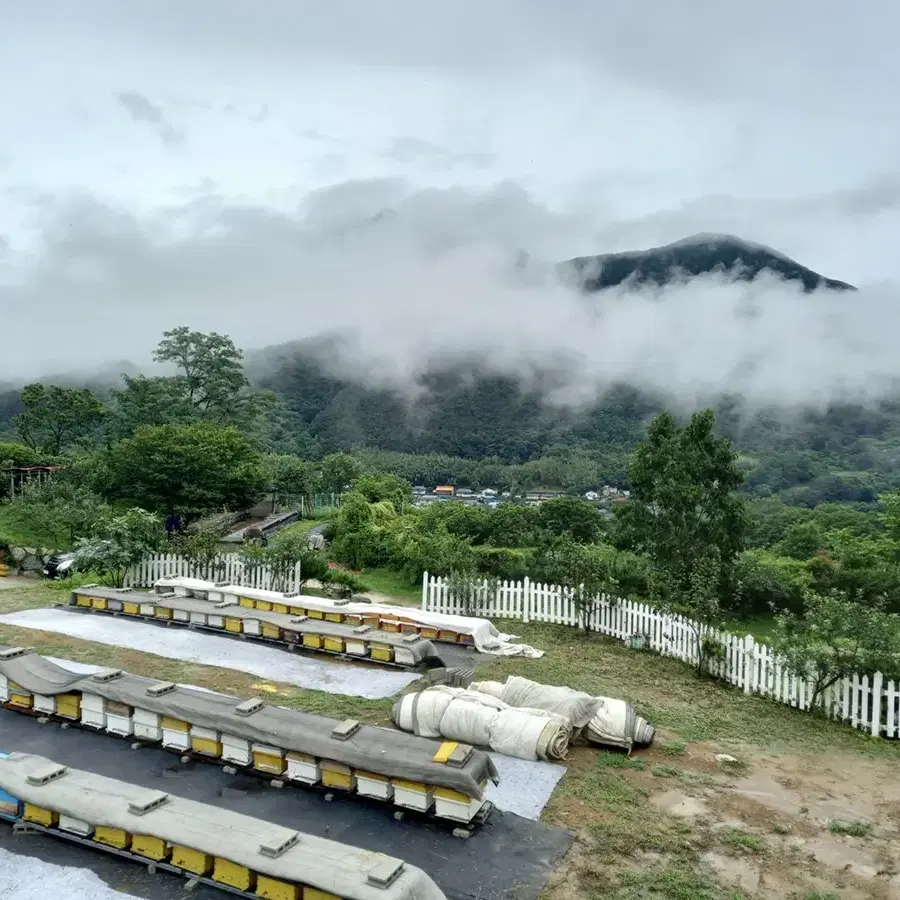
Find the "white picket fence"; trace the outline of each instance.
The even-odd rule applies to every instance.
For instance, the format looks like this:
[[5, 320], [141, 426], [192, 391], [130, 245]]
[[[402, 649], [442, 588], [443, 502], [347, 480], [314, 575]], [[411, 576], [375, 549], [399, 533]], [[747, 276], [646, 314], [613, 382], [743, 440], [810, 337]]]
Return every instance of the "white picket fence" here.
[[[473, 600], [467, 607], [456, 600], [447, 579], [431, 576], [423, 574], [422, 609], [438, 613], [470, 615], [576, 626], [580, 624], [576, 608], [565, 588], [534, 582], [527, 578], [522, 581], [485, 582], [476, 588]], [[797, 677], [786, 670], [770, 647], [757, 643], [751, 635], [741, 637], [714, 629], [706, 635], [720, 650], [710, 660], [710, 673], [750, 694], [757, 694], [802, 710], [809, 710], [812, 691], [805, 679]], [[682, 617], [664, 614], [645, 604], [605, 598], [589, 613], [588, 629], [624, 641], [635, 635], [644, 636], [650, 649], [693, 665], [698, 663], [698, 630], [696, 624]], [[826, 715], [872, 735], [890, 738], [900, 737], [900, 684], [876, 674], [847, 677], [822, 692], [816, 704]]]
[[239, 556], [232, 554], [221, 554], [210, 565], [196, 566], [187, 558], [174, 554], [157, 554], [148, 556], [137, 566], [132, 568], [126, 576], [125, 585], [129, 587], [151, 587], [159, 579], [165, 577], [193, 577], [211, 581], [223, 581], [231, 584], [262, 589], [290, 592], [299, 591], [301, 582], [300, 562], [296, 564], [293, 571], [286, 578], [277, 579], [269, 568], [262, 566], [248, 567]]

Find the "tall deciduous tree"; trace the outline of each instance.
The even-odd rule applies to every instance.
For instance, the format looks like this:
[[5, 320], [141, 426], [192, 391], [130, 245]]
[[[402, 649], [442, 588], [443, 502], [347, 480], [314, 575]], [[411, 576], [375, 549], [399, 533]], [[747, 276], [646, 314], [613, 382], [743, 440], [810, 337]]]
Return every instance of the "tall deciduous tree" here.
[[104, 417], [104, 405], [90, 390], [31, 383], [23, 389], [21, 400], [23, 410], [15, 419], [16, 431], [27, 446], [34, 448], [40, 448], [51, 454], [57, 454], [65, 447], [82, 438], [88, 437], [100, 427]]
[[744, 477], [729, 439], [714, 435], [714, 415], [711, 409], [694, 414], [687, 426], [679, 427], [669, 412], [655, 417], [643, 442], [636, 449], [629, 467], [631, 503], [617, 512], [618, 522], [634, 548], [646, 554], [653, 568], [652, 588], [656, 602], [699, 620], [702, 626], [716, 625], [722, 613], [710, 592], [720, 597], [731, 585], [735, 561], [743, 546], [748, 521], [742, 499], [735, 493]]
[[186, 426], [167, 425], [140, 427], [132, 438], [118, 442], [108, 455], [110, 490], [115, 494], [164, 514], [175, 511], [188, 518], [224, 509], [239, 510], [251, 505], [266, 491], [267, 483], [261, 457], [238, 429], [206, 423], [197, 423]]

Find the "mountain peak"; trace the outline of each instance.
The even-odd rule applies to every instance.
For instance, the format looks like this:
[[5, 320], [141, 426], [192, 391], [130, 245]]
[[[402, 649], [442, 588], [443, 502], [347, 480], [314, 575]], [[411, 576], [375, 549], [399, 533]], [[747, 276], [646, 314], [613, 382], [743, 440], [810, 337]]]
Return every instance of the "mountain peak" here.
[[560, 273], [566, 280], [572, 281], [585, 292], [595, 292], [631, 281], [637, 284], [655, 284], [664, 286], [680, 279], [718, 273], [737, 281], [752, 281], [764, 273], [777, 276], [789, 282], [801, 282], [806, 292], [819, 289], [842, 290], [857, 290], [853, 285], [823, 276], [773, 248], [729, 234], [699, 233], [666, 245], [642, 250], [574, 258], [561, 264]]

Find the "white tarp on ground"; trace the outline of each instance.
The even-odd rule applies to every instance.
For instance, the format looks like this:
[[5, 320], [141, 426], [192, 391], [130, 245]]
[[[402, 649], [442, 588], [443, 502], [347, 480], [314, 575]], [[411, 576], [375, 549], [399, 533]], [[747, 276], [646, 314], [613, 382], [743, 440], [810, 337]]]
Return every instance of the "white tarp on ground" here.
[[499, 753], [525, 760], [558, 760], [566, 757], [571, 731], [564, 717], [546, 711], [530, 709], [514, 709], [501, 701], [482, 693], [444, 686], [437, 686], [422, 691], [405, 695], [394, 704], [392, 715], [394, 723], [402, 729], [421, 736], [454, 740], [492, 749]]
[[0, 896], [5, 900], [44, 900], [48, 897], [57, 897], [61, 900], [134, 900], [133, 895], [122, 893], [111, 888], [91, 871], [75, 867], [61, 866], [38, 859], [9, 852], [0, 846]]
[[567, 770], [566, 766], [544, 761], [527, 761], [492, 752], [490, 754], [499, 774], [499, 784], [489, 783], [484, 796], [499, 809], [535, 821], [539, 819], [557, 784]]
[[518, 676], [510, 676], [505, 683], [491, 681], [473, 682], [468, 689], [502, 701], [514, 708], [534, 708], [556, 713], [563, 716], [574, 732], [584, 728], [583, 734], [591, 743], [629, 749], [635, 744], [646, 745], [652, 742], [656, 729], [635, 713], [631, 705], [622, 700], [597, 697], [566, 687], [543, 685]]
[[[544, 652], [527, 645], [510, 643], [516, 636], [501, 634], [489, 620], [482, 618], [435, 613], [408, 606], [351, 602], [338, 604], [335, 600], [302, 594], [290, 600], [294, 603], [305, 608], [331, 612], [336, 606], [345, 614], [361, 615], [375, 612], [391, 615], [440, 630], [447, 630], [472, 636], [476, 649], [487, 654], [503, 656], [519, 656], [527, 658], [540, 658]], [[181, 588], [200, 592], [212, 590], [220, 593], [284, 603], [285, 599], [282, 593], [260, 589], [230, 585], [217, 587], [214, 583], [186, 577], [171, 577], [157, 580], [155, 587]]]
[[419, 678], [418, 674], [377, 670], [371, 666], [312, 658], [265, 646], [182, 629], [163, 629], [152, 624], [127, 619], [84, 615], [56, 609], [33, 609], [0, 616], [0, 622], [20, 627], [63, 634], [72, 637], [149, 653], [167, 658], [242, 671], [272, 681], [286, 683], [334, 694], [375, 699], [390, 697]]

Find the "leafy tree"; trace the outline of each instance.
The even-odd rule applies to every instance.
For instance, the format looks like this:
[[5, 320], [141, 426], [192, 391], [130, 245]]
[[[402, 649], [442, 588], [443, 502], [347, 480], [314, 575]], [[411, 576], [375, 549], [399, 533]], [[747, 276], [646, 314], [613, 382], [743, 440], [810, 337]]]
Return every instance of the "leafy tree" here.
[[349, 454], [339, 453], [326, 456], [321, 462], [318, 475], [319, 488], [322, 492], [340, 494], [361, 475], [361, 467], [357, 460]]
[[539, 527], [551, 535], [558, 537], [565, 537], [581, 543], [591, 543], [597, 540], [602, 530], [602, 520], [596, 508], [589, 503], [579, 498], [565, 496], [543, 502], [538, 508], [537, 520]]
[[77, 538], [90, 536], [94, 532], [97, 522], [109, 517], [111, 512], [110, 507], [99, 494], [63, 476], [57, 476], [51, 480], [42, 482], [34, 480], [25, 482], [11, 504], [19, 521], [29, 533], [46, 535], [46, 539], [55, 543], [64, 541], [71, 546]]
[[96, 572], [103, 582], [115, 587], [122, 587], [128, 570], [142, 561], [146, 555], [159, 549], [163, 540], [162, 522], [158, 516], [139, 508], [133, 508], [122, 514], [107, 514], [97, 522], [92, 535], [78, 540], [75, 546], [75, 566], [82, 571]]
[[546, 581], [561, 586], [566, 589], [575, 607], [581, 629], [586, 632], [589, 628], [592, 615], [604, 600], [615, 602], [618, 597], [623, 563], [615, 552], [604, 552], [599, 548], [576, 543], [563, 539], [559, 539], [542, 551], [537, 560], [538, 569]]
[[260, 455], [238, 429], [207, 423], [199, 423], [186, 426], [168, 425], [139, 427], [133, 437], [115, 444], [107, 458], [111, 482], [109, 488], [114, 494], [164, 514], [175, 511], [189, 518], [224, 509], [239, 510], [252, 505], [265, 491], [267, 483]]
[[222, 529], [198, 523], [197, 527], [181, 533], [174, 538], [172, 548], [174, 552], [188, 560], [191, 576], [217, 581], [224, 576], [224, 566], [222, 558]]
[[731, 611], [744, 615], [759, 615], [786, 609], [797, 611], [802, 608], [805, 592], [811, 587], [812, 577], [805, 562], [781, 556], [769, 550], [746, 550], [738, 559], [735, 570], [736, 592]]
[[295, 456], [283, 454], [271, 454], [265, 458], [265, 467], [268, 479], [283, 505], [298, 507], [313, 494], [314, 473], [311, 464]]
[[123, 375], [124, 387], [112, 392], [115, 405], [107, 428], [114, 438], [130, 437], [138, 427], [148, 425], [187, 424], [197, 418], [196, 410], [187, 394], [185, 382], [179, 378], [135, 376]]
[[353, 482], [352, 490], [364, 496], [368, 502], [375, 503], [382, 501], [389, 501], [397, 512], [402, 514], [410, 505], [411, 497], [411, 486], [395, 475], [384, 474], [380, 475], [362, 475]]
[[305, 549], [299, 555], [301, 570], [299, 590], [303, 591], [303, 587], [310, 581], [315, 580], [323, 584], [329, 580], [330, 570], [327, 556], [322, 552]]
[[826, 594], [811, 592], [807, 594], [802, 612], [784, 611], [779, 614], [772, 645], [789, 671], [806, 680], [812, 690], [810, 705], [816, 706], [825, 691], [840, 680], [855, 673], [870, 675], [879, 672], [893, 678], [900, 670], [900, 616], [886, 612], [880, 603], [858, 604], [841, 591], [832, 591]]
[[201, 418], [214, 422], [227, 423], [235, 422], [241, 412], [246, 412], [252, 403], [252, 397], [247, 391], [249, 384], [244, 372], [243, 353], [229, 337], [214, 332], [206, 333], [192, 331], [186, 325], [164, 332], [163, 338], [153, 355], [155, 362], [174, 364], [177, 368], [185, 399]]
[[23, 389], [21, 401], [23, 410], [15, 419], [16, 430], [25, 444], [33, 448], [40, 448], [55, 456], [65, 447], [96, 432], [103, 421], [105, 412], [103, 404], [90, 390], [31, 383]]
[[747, 521], [743, 500], [735, 492], [743, 480], [743, 474], [736, 462], [736, 454], [727, 438], [718, 437], [713, 433], [714, 417], [711, 410], [694, 414], [686, 427], [678, 427], [670, 413], [661, 413], [649, 426], [646, 439], [636, 449], [629, 467], [631, 502], [616, 512], [621, 535], [635, 550], [646, 554], [654, 570], [655, 599], [663, 606], [677, 606], [690, 613], [695, 568], [702, 564], [705, 579], [714, 567], [719, 574], [719, 591], [724, 592], [731, 581], [735, 559], [742, 550]]
[[288, 531], [276, 535], [264, 550], [264, 561], [272, 576], [271, 589], [277, 591], [285, 591], [296, 568], [297, 564], [302, 562], [308, 552], [306, 535], [295, 531]]

